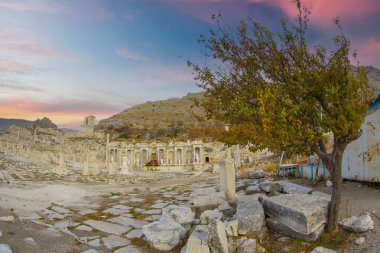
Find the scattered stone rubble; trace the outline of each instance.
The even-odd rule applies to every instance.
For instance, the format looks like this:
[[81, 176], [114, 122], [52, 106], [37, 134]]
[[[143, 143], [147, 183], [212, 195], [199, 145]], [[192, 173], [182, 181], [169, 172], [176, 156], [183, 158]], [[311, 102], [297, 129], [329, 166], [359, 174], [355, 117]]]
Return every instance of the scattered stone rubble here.
[[346, 218], [342, 220], [339, 224], [341, 227], [349, 231], [357, 233], [362, 233], [367, 232], [370, 230], [374, 229], [374, 223], [371, 217], [368, 213], [364, 213], [366, 214], [363, 214], [358, 217], [354, 216], [350, 218]]
[[[289, 237], [298, 238], [311, 242], [316, 241], [324, 229], [327, 218], [329, 200], [329, 195], [321, 193], [313, 194], [310, 188], [294, 184], [287, 181], [275, 181], [265, 178], [265, 172], [252, 172], [249, 179], [244, 182], [243, 187], [240, 182], [237, 186], [225, 179], [220, 179], [220, 187], [204, 187], [194, 189], [190, 196], [189, 203], [193, 209], [203, 210], [199, 216], [193, 217], [192, 227], [188, 229], [188, 237], [187, 242], [180, 253], [205, 252], [264, 252], [260, 242], [268, 231], [267, 227], [272, 231], [276, 232]], [[229, 196], [233, 196], [232, 187], [246, 193], [245, 195], [240, 193], [235, 206], [227, 211], [223, 211], [215, 207], [226, 201]], [[151, 239], [150, 231], [145, 231], [145, 237], [157, 250], [161, 245]], [[176, 238], [170, 241], [178, 243], [167, 247], [173, 248], [181, 244], [182, 233], [178, 231]], [[178, 230], [182, 225], [175, 215], [172, 220], [178, 225], [169, 224], [173, 231]], [[153, 226], [162, 232], [169, 228], [159, 227], [160, 221], [146, 226]], [[314, 252], [335, 252], [319, 247]], [[166, 237], [161, 239], [160, 243], [166, 243]], [[165, 215], [165, 219], [171, 219], [170, 215]], [[221, 177], [227, 175], [227, 173], [221, 173]]]

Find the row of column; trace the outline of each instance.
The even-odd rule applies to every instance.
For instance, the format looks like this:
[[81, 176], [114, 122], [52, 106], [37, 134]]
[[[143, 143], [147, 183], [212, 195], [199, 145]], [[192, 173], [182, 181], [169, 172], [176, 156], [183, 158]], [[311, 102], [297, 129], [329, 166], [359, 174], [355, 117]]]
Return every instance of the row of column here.
[[189, 149], [185, 147], [181, 148], [174, 147], [171, 151], [166, 148], [161, 148], [159, 147], [155, 149], [145, 148], [141, 148], [138, 150], [126, 148], [114, 148], [110, 147], [112, 148], [108, 148], [106, 156], [106, 162], [112, 164], [116, 164], [122, 166], [134, 166], [145, 165], [152, 160], [156, 160], [159, 165], [173, 165], [196, 164], [200, 164], [201, 162], [202, 152], [200, 147], [193, 147]]

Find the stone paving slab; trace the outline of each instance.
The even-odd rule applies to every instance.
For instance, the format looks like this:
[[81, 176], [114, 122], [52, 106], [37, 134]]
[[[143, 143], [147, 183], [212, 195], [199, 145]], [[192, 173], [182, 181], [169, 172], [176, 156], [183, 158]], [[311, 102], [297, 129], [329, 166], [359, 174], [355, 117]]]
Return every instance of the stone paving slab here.
[[142, 253], [144, 252], [134, 246], [133, 245], [129, 245], [129, 246], [121, 248], [113, 252], [116, 253]]
[[160, 209], [150, 209], [152, 210], [147, 210], [143, 212], [142, 213], [142, 214], [146, 214], [155, 215], [161, 214], [162, 210]]
[[124, 233], [125, 233], [131, 229], [129, 226], [124, 226], [112, 223], [100, 221], [90, 220], [88, 220], [83, 223], [87, 225], [88, 225], [98, 230], [109, 234], [120, 235]]
[[129, 239], [137, 238], [141, 238], [143, 235], [142, 229], [134, 229], [132, 230], [125, 236]]
[[56, 212], [65, 215], [63, 214], [67, 214], [71, 213], [71, 211], [61, 207], [57, 206], [53, 206], [51, 209]]
[[110, 208], [109, 208], [105, 210], [103, 210], [103, 213], [107, 213], [115, 215], [128, 214], [129, 212], [129, 210], [122, 209], [112, 208], [114, 207]]
[[158, 221], [161, 217], [161, 215], [152, 215], [150, 216], [149, 216], [143, 219], [145, 221]]
[[119, 216], [120, 217], [115, 217], [108, 220], [110, 222], [116, 223], [121, 225], [136, 228], [140, 228], [144, 225], [148, 224], [148, 222], [131, 218]]
[[119, 247], [128, 245], [132, 242], [131, 241], [125, 238], [118, 236], [114, 235], [110, 235], [110, 236], [101, 239], [103, 243], [107, 248], [112, 249], [116, 247]]
[[151, 206], [150, 207], [150, 208], [155, 209], [161, 209], [165, 207], [169, 204], [171, 204], [167, 202], [163, 202], [161, 203], [157, 203]]
[[84, 231], [88, 231], [88, 232], [93, 230], [94, 229], [90, 227], [85, 225], [81, 225], [75, 228], [77, 230]]
[[61, 228], [74, 227], [78, 225], [79, 225], [79, 223], [69, 220], [61, 220], [63, 221], [55, 222], [53, 226], [57, 228]]

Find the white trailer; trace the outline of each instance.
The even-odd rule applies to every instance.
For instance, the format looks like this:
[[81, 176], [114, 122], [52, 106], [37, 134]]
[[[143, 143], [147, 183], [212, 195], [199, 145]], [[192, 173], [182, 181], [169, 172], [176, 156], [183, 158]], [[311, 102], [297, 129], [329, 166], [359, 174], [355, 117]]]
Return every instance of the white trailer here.
[[[362, 126], [362, 134], [359, 138], [348, 145], [343, 155], [342, 168], [342, 174], [344, 179], [373, 182], [380, 182], [380, 109], [378, 108], [371, 112], [366, 116], [365, 121]], [[380, 103], [379, 99], [376, 103]]]

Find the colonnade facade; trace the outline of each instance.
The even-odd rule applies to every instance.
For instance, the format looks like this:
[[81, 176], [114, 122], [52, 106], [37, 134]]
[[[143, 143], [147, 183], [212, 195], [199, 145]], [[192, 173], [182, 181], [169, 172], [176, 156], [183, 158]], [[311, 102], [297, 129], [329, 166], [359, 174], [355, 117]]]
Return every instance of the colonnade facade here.
[[174, 167], [183, 166], [188, 168], [194, 165], [198, 165], [202, 164], [203, 148], [203, 143], [200, 141], [189, 141], [187, 142], [175, 142], [163, 143], [159, 142], [145, 143], [137, 143], [107, 142], [106, 159], [106, 164], [116, 169], [125, 169], [130, 171], [142, 169], [145, 166]]

